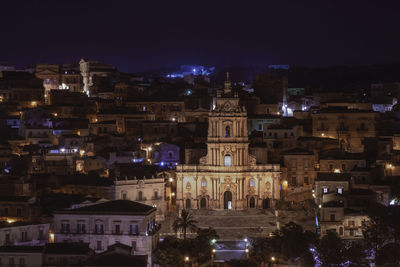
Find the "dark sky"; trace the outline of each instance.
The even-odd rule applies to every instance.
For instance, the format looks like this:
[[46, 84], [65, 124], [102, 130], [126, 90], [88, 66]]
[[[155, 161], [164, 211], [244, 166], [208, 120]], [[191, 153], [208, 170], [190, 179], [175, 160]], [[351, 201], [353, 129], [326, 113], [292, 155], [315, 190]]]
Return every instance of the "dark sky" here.
[[209, 1], [152, 1], [88, 0], [14, 1], [0, 0], [0, 61], [6, 61], [19, 67], [36, 63], [68, 63], [75, 62], [82, 58], [102, 61], [116, 66], [123, 71], [139, 71], [147, 69], [184, 64], [243, 65], [294, 64], [310, 66], [378, 64], [400, 62], [400, 22], [398, 1], [342, 1], [338, 0], [332, 1], [323, 0], [313, 1], [256, 0], [228, 1], [219, 0]]

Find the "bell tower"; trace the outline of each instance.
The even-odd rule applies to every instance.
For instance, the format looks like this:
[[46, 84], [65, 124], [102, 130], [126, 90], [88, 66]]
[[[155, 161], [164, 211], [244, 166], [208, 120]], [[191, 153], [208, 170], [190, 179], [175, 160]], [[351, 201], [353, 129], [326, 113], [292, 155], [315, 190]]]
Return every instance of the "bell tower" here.
[[217, 92], [216, 104], [209, 114], [209, 122], [207, 144], [207, 155], [204, 164], [208, 165], [229, 167], [236, 166], [247, 166], [249, 158], [248, 150], [247, 115], [245, 108], [239, 105], [239, 98], [237, 93], [232, 94], [231, 87], [231, 83], [229, 79], [229, 73], [227, 73], [227, 79], [224, 84], [224, 90]]

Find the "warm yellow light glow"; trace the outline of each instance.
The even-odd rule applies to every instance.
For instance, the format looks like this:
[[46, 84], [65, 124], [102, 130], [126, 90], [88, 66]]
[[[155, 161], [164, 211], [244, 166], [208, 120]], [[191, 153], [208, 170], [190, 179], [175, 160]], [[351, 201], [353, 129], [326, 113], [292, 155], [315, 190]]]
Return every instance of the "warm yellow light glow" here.
[[315, 193], [312, 194], [313, 198], [317, 197], [315, 195]]
[[249, 249], [246, 248], [245, 251], [247, 254], [249, 251]]
[[276, 259], [273, 255], [271, 258], [271, 261], [275, 261]]
[[171, 176], [169, 179], [169, 182], [173, 182], [173, 178]]
[[288, 186], [288, 181], [286, 180], [285, 179], [282, 183], [284, 188], [287, 188]]
[[36, 107], [37, 103], [36, 101], [32, 101], [31, 104], [32, 107]]
[[4, 98], [3, 96], [0, 96], [0, 102], [3, 102]]
[[317, 207], [322, 208], [322, 205], [321, 204]]
[[7, 223], [11, 223], [10, 224], [15, 222], [15, 220], [13, 219], [7, 219]]
[[212, 249], [212, 252], [215, 253], [216, 251], [216, 249]]
[[386, 165], [387, 170], [388, 169], [392, 169], [393, 167], [393, 165], [389, 163], [389, 164]]
[[59, 115], [56, 113], [52, 114], [56, 117]]
[[321, 133], [321, 136], [324, 137], [326, 135], [323, 133]]
[[54, 243], [55, 236], [54, 233], [50, 233], [49, 235], [49, 239], [50, 243]]
[[174, 197], [175, 195], [174, 191], [172, 194], [171, 192], [171, 196]]
[[336, 169], [335, 168], [334, 173], [341, 173], [340, 169]]
[[152, 147], [149, 147], [148, 150], [151, 151], [152, 149]]
[[85, 152], [85, 150], [80, 150], [79, 152], [80, 156], [84, 156]]
[[189, 257], [187, 255], [185, 258], [185, 261], [189, 261]]

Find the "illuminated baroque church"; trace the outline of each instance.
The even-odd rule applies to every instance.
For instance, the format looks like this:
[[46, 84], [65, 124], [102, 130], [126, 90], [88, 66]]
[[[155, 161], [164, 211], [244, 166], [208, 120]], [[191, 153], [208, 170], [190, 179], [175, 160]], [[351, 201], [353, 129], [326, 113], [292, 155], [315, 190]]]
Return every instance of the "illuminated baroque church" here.
[[270, 208], [280, 196], [280, 166], [276, 164], [257, 165], [255, 156], [249, 154], [249, 147], [247, 127], [247, 113], [244, 107], [240, 107], [238, 95], [231, 92], [231, 86], [228, 73], [223, 92], [217, 92], [216, 102], [209, 114], [209, 122], [207, 144], [207, 155], [201, 158], [199, 164], [193, 165], [186, 164], [177, 166], [177, 209], [228, 209], [241, 210], [251, 208]]

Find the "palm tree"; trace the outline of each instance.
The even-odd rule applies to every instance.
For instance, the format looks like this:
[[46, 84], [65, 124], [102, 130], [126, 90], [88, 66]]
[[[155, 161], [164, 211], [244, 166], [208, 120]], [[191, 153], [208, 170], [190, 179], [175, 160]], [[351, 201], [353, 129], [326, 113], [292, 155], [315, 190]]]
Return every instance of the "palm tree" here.
[[197, 221], [193, 219], [193, 215], [187, 210], [182, 210], [181, 212], [181, 216], [176, 219], [173, 224], [173, 228], [176, 233], [179, 231], [183, 231], [183, 236], [185, 241], [186, 239], [186, 234], [188, 230], [194, 232], [198, 230], [198, 228], [196, 224], [198, 223]]

